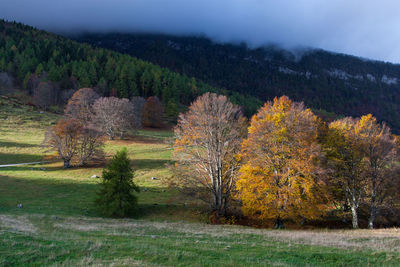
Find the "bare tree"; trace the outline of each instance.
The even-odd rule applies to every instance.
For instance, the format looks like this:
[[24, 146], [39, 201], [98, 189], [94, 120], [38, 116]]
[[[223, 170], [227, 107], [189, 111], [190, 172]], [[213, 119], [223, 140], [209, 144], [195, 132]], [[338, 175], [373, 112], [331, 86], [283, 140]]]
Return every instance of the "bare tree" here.
[[104, 160], [104, 153], [103, 148], [104, 144], [101, 139], [101, 132], [98, 131], [90, 127], [83, 127], [79, 140], [78, 149], [75, 157], [79, 166], [85, 166], [89, 161]]
[[77, 119], [85, 124], [88, 123], [91, 118], [92, 110], [92, 105], [99, 96], [93, 89], [89, 88], [81, 88], [73, 94], [69, 100], [64, 112], [67, 117], [73, 118]]
[[213, 93], [206, 93], [193, 102], [185, 114], [180, 114], [175, 130], [176, 142], [174, 146], [177, 158], [175, 182], [176, 185], [185, 189], [195, 190], [198, 196], [210, 203], [212, 208], [216, 213], [217, 217], [225, 214], [234, 184], [234, 180], [237, 176], [238, 164], [235, 156], [240, 149], [241, 140], [246, 134], [246, 120], [242, 115], [240, 108], [234, 105], [224, 96], [219, 96]]
[[82, 128], [82, 124], [77, 120], [73, 119], [62, 119], [58, 121], [57, 125], [48, 129], [45, 134], [45, 138], [43, 142], [43, 145], [57, 152], [59, 156], [64, 162], [64, 168], [69, 168], [72, 158], [77, 154], [79, 145], [79, 139], [81, 135]]
[[135, 129], [134, 128], [132, 117], [134, 114], [134, 108], [131, 102], [127, 99], [119, 99], [115, 97], [104, 97], [96, 100], [93, 105], [93, 109], [94, 113], [92, 117], [94, 125], [96, 125], [104, 134], [108, 135], [110, 140], [114, 139], [114, 138], [118, 133], [122, 136], [129, 130]]

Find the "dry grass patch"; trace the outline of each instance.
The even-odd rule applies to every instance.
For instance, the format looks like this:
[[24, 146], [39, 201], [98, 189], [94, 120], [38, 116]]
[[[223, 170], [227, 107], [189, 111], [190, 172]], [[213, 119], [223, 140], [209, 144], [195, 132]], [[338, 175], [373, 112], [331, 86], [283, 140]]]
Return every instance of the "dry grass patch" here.
[[81, 218], [69, 217], [54, 226], [79, 231], [105, 231], [115, 234], [130, 233], [133, 235], [140, 234], [141, 230], [145, 229], [149, 231], [165, 231], [178, 233], [193, 237], [197, 236], [220, 237], [227, 237], [239, 235], [245, 243], [246, 235], [254, 235], [262, 238], [266, 240], [272, 239], [280, 242], [318, 246], [323, 246], [340, 248], [363, 249], [371, 249], [377, 251], [400, 252], [400, 229], [394, 228], [390, 229], [368, 230], [280, 230], [259, 229], [239, 226], [215, 225], [211, 225], [196, 223], [166, 222], [152, 222], [137, 220], [121, 219], [123, 220], [107, 219], [98, 219], [82, 217]]
[[36, 233], [38, 229], [31, 223], [27, 216], [18, 216], [0, 215], [0, 222], [1, 228], [4, 228], [10, 231], [16, 232], [31, 233]]

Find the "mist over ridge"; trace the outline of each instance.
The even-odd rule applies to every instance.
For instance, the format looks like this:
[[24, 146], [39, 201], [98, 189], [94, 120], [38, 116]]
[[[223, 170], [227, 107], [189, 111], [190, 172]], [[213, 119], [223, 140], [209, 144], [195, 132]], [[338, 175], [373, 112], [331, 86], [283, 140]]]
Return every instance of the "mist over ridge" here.
[[59, 1], [43, 0], [32, 1], [26, 0], [5, 0], [0, 13], [0, 17], [9, 20], [21, 22], [58, 33], [95, 32], [122, 32], [127, 33], [148, 32], [178, 35], [202, 35], [222, 43], [230, 42], [237, 43], [244, 42], [251, 48], [273, 43], [285, 48], [302, 47], [311, 47], [396, 63], [400, 63], [400, 48], [397, 44], [400, 40], [400, 18], [398, 14], [400, 3], [392, 0], [376, 1], [350, 1], [338, 0], [327, 3], [315, 0], [283, 1], [271, 1], [249, 0], [194, 1], [172, 0], [168, 1], [154, 0], [114, 0]]

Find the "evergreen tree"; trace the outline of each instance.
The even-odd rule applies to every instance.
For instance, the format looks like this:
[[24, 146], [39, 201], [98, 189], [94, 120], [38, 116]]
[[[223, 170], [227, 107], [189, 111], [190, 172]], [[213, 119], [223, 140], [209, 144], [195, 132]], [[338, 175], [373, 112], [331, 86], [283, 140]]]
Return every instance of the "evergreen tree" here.
[[95, 203], [98, 208], [105, 216], [116, 217], [124, 217], [132, 215], [135, 213], [137, 205], [137, 198], [134, 194], [135, 191], [139, 193], [139, 188], [133, 181], [133, 171], [130, 165], [130, 161], [128, 157], [126, 148], [124, 148], [115, 155], [108, 166], [103, 171], [100, 191], [98, 193], [98, 197], [95, 202]]

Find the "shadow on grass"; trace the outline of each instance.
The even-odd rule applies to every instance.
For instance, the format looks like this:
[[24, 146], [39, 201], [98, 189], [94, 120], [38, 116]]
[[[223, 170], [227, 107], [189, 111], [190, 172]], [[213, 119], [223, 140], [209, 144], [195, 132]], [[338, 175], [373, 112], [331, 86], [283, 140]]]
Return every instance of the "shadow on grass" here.
[[[90, 183], [79, 181], [73, 182], [66, 180], [43, 178], [37, 178], [23, 179], [10, 176], [0, 176], [0, 213], [23, 214], [37, 214], [78, 216], [102, 217], [97, 211], [93, 201], [97, 198], [96, 192], [101, 187], [96, 183]], [[194, 207], [184, 205], [177, 203], [167, 203], [166, 201], [171, 193], [165, 188], [161, 188], [157, 191], [144, 191], [137, 194], [139, 199], [138, 214], [132, 218], [138, 219], [147, 218], [158, 220], [172, 219], [179, 220], [193, 213]], [[22, 204], [23, 208], [17, 208], [18, 204]]]
[[31, 144], [27, 143], [21, 143], [5, 141], [0, 141], [0, 147], [13, 147], [24, 148], [35, 147], [39, 147], [40, 149], [40, 145]]
[[14, 164], [30, 162], [34, 162], [41, 161], [43, 157], [42, 155], [32, 154], [20, 154], [4, 153], [0, 153], [0, 165], [10, 164]]
[[135, 169], [158, 169], [165, 168], [166, 163], [167, 164], [169, 164], [173, 161], [170, 160], [154, 159], [133, 159], [132, 162], [132, 167]]
[[[96, 216], [92, 205], [97, 186], [96, 184], [85, 183], [79, 182], [73, 183], [57, 179], [57, 180], [34, 178], [28, 179], [24, 179], [7, 176], [0, 176], [0, 212], [23, 213], [55, 214]], [[22, 204], [23, 208], [18, 209], [17, 204]]]
[[[63, 168], [58, 166], [52, 166], [50, 167], [43, 164], [44, 165], [38, 164], [34, 164], [30, 165], [21, 165], [17, 166], [5, 167], [0, 168], [0, 171], [51, 171], [58, 171], [63, 170]], [[70, 168], [69, 170], [78, 169], [76, 168]]]

